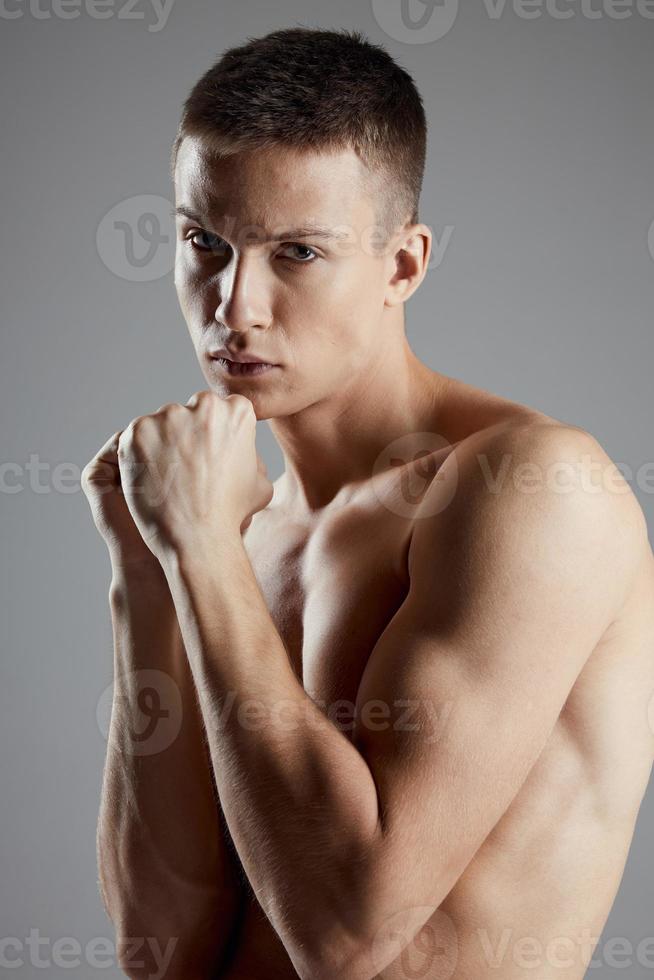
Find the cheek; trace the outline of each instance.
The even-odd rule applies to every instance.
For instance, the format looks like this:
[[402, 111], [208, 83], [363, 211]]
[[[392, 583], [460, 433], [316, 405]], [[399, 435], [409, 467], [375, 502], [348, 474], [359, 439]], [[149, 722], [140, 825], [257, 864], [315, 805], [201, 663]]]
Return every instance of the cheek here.
[[174, 282], [180, 306], [185, 313], [190, 308], [192, 297], [191, 281], [187, 270], [183, 262], [176, 258], [174, 273]]
[[343, 261], [329, 286], [329, 300], [335, 307], [343, 312], [349, 312], [354, 319], [368, 320], [381, 312], [383, 308], [384, 293], [383, 284], [383, 267], [381, 263], [367, 256], [356, 255]]
[[368, 352], [375, 339], [382, 314], [384, 296], [378, 268], [370, 268], [367, 263], [358, 264], [353, 263], [351, 268], [341, 269], [319, 289], [314, 290], [306, 309], [311, 311], [312, 320], [315, 326], [314, 333], [316, 343], [322, 347], [337, 348], [345, 360], [354, 363], [357, 359], [357, 355], [362, 356]]
[[335, 377], [342, 380], [359, 373], [370, 362], [371, 350], [370, 331], [363, 319], [352, 309], [337, 310], [323, 305], [313, 316], [300, 321], [292, 336], [293, 360], [297, 369], [304, 380], [314, 386], [331, 388]]
[[174, 281], [180, 307], [189, 325], [195, 322], [205, 323], [207, 318], [212, 316], [217, 303], [215, 299], [215, 290], [212, 298], [211, 291], [205, 278], [201, 277], [198, 272], [183, 262], [176, 264]]
[[319, 276], [319, 287], [321, 294], [337, 307], [355, 307], [369, 301], [378, 291], [381, 279], [381, 265], [368, 256], [356, 253], [338, 258], [332, 263], [322, 269]]

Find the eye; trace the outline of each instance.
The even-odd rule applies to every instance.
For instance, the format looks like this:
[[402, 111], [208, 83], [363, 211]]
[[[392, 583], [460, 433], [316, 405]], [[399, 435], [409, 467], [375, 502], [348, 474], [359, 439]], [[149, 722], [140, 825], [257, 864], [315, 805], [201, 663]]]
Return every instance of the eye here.
[[290, 249], [300, 249], [311, 254], [302, 258], [302, 257], [297, 260], [299, 264], [311, 264], [313, 260], [318, 258], [317, 254], [314, 250], [307, 246], [299, 243], [291, 243], [284, 247]]
[[[210, 252], [215, 254], [224, 255], [229, 247], [225, 241], [219, 236], [200, 230], [196, 230], [186, 238], [195, 248], [201, 251]], [[207, 240], [204, 245], [195, 240], [197, 237]]]

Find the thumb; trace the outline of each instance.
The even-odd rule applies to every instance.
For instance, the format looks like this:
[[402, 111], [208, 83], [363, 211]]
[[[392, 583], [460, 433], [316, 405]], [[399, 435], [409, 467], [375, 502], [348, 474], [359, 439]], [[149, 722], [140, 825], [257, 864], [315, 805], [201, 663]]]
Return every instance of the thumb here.
[[118, 460], [118, 443], [122, 430], [119, 430], [111, 436], [84, 468], [82, 472], [82, 486], [85, 491], [89, 491], [95, 494], [120, 488], [121, 484]]
[[113, 434], [101, 448], [96, 455], [97, 459], [118, 467], [118, 442], [123, 430], [119, 430]]

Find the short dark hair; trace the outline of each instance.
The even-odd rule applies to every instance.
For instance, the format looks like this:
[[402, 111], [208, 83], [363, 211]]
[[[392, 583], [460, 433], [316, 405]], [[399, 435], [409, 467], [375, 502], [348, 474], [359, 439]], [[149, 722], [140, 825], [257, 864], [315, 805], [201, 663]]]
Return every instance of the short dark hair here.
[[378, 178], [377, 222], [390, 233], [407, 222], [416, 223], [426, 155], [427, 125], [422, 99], [410, 74], [400, 67], [383, 47], [373, 44], [358, 31], [313, 29], [296, 27], [276, 31], [228, 50], [195, 84], [184, 104], [181, 120], [172, 148], [171, 169], [173, 180], [178, 150], [185, 135], [207, 137], [218, 158], [240, 151], [277, 146], [321, 150], [353, 149], [374, 177]]

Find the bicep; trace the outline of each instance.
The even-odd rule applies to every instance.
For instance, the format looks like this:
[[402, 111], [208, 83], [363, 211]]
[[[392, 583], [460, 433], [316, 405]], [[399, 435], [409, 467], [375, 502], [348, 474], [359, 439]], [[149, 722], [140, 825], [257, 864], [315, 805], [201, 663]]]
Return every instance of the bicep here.
[[[508, 807], [544, 747], [580, 671], [610, 621], [620, 597], [622, 552], [615, 542], [615, 504], [605, 496], [543, 492], [538, 498], [511, 489], [492, 495], [475, 470], [476, 460], [460, 459], [460, 492], [445, 511], [416, 524], [411, 550], [411, 586], [406, 599], [375, 646], [358, 689], [355, 742], [370, 767], [378, 793], [381, 829], [376, 871], [380, 898], [379, 915], [410, 906], [438, 907], [487, 836]], [[555, 454], [579, 452], [575, 445], [536, 445], [532, 450], [543, 467]], [[385, 704], [387, 725], [366, 723], [370, 702]]]

